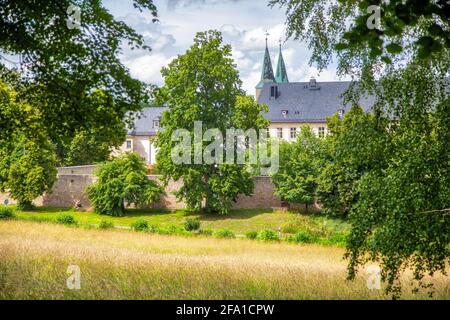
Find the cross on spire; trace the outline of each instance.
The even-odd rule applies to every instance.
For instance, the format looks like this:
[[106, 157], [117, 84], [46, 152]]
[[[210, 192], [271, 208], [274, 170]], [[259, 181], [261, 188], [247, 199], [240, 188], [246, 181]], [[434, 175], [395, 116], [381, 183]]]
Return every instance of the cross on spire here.
[[265, 36], [266, 45], [267, 47], [268, 39], [269, 34], [270, 35], [268, 31], [266, 30], [264, 34]]

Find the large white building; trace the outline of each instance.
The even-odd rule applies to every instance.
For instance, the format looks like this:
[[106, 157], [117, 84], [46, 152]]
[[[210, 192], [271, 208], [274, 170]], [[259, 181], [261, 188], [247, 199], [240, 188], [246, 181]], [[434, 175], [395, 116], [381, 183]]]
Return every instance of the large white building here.
[[[302, 126], [309, 126], [319, 137], [327, 134], [326, 117], [338, 113], [342, 116], [351, 106], [344, 105], [342, 96], [351, 82], [317, 82], [313, 77], [307, 82], [289, 82], [285, 64], [280, 46], [275, 75], [273, 70], [270, 56], [266, 40], [266, 45], [260, 81], [256, 86], [255, 96], [258, 102], [268, 106], [269, 112], [265, 115], [270, 122], [269, 132], [271, 137], [278, 137], [292, 142]], [[154, 145], [154, 139], [160, 127], [161, 114], [167, 109], [163, 107], [150, 107], [143, 110], [143, 116], [135, 122], [134, 129], [128, 133], [126, 141], [120, 148], [120, 152], [134, 151], [140, 154], [147, 164], [156, 164], [155, 157], [157, 151]], [[360, 101], [360, 105], [367, 111], [373, 102], [372, 97], [368, 97]]]

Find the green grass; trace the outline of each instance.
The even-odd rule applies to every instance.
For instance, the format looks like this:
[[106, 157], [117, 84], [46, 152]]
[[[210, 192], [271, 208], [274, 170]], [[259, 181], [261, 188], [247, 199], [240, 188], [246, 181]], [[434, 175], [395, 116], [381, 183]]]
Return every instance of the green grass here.
[[295, 212], [287, 212], [268, 210], [235, 210], [226, 216], [194, 213], [184, 210], [167, 211], [146, 209], [147, 210], [128, 210], [125, 217], [112, 217], [90, 212], [79, 212], [71, 209], [40, 207], [32, 211], [17, 211], [17, 218], [21, 220], [56, 222], [58, 216], [62, 214], [71, 214], [80, 227], [99, 226], [101, 222], [111, 222], [117, 228], [130, 228], [136, 221], [143, 220], [147, 221], [149, 227], [163, 228], [183, 228], [187, 218], [199, 218], [203, 230], [208, 229], [214, 232], [223, 229], [227, 229], [239, 236], [243, 236], [249, 231], [253, 230], [258, 231], [265, 230], [282, 231], [282, 239], [286, 239], [291, 235], [301, 232], [306, 232], [312, 235], [318, 243], [344, 245], [342, 240], [349, 228], [349, 224], [340, 219], [333, 219], [315, 214], [306, 215]]
[[[342, 258], [345, 249], [333, 246], [323, 246], [315, 244], [295, 245], [285, 242], [266, 242], [242, 239], [221, 239], [210, 237], [193, 237], [167, 236], [114, 229], [108, 230], [73, 228], [53, 223], [40, 223], [12, 220], [0, 220], [0, 300], [7, 299], [305, 299], [390, 299], [382, 290], [370, 290], [367, 286], [367, 275], [362, 269], [354, 281], [346, 281], [347, 263]], [[431, 279], [423, 279], [434, 283], [435, 299], [450, 299], [448, 277], [438, 273]], [[406, 271], [401, 278], [403, 289], [402, 299], [429, 299], [426, 290], [420, 290], [418, 294], [412, 294], [411, 278], [413, 273]], [[81, 273], [81, 290], [67, 289], [68, 268], [71, 264], [78, 266]]]

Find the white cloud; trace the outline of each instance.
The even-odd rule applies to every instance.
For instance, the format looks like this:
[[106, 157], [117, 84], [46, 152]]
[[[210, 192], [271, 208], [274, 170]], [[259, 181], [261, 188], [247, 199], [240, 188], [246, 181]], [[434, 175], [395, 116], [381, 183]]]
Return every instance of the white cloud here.
[[293, 82], [298, 81], [308, 81], [311, 76], [315, 76], [319, 81], [326, 81], [337, 80], [334, 66], [318, 75], [317, 69], [308, 65], [310, 53], [305, 43], [289, 40], [285, 42], [285, 14], [283, 10], [267, 8], [267, 1], [239, 0], [155, 0], [159, 13], [159, 24], [152, 23], [152, 17], [147, 13], [137, 13], [131, 6], [125, 5], [123, 0], [110, 0], [109, 6], [113, 14], [128, 24], [144, 36], [146, 43], [152, 47], [152, 52], [146, 52], [141, 50], [133, 51], [125, 47], [123, 51], [123, 62], [130, 68], [132, 75], [143, 81], [159, 85], [163, 84], [160, 72], [161, 67], [167, 65], [176, 55], [184, 53], [190, 46], [196, 33], [210, 29], [222, 30], [224, 42], [232, 45], [232, 55], [239, 70], [244, 89], [250, 94], [254, 94], [254, 88], [259, 80], [265, 45], [265, 31], [269, 32], [268, 44], [274, 70], [277, 62], [279, 49], [279, 39], [283, 40], [283, 54], [286, 64], [289, 80]]

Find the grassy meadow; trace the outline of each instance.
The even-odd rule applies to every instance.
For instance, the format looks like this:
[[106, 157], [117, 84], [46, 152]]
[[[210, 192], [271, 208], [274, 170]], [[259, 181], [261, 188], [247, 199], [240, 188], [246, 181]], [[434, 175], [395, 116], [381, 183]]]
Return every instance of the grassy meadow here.
[[[363, 270], [354, 282], [346, 281], [346, 262], [342, 260], [343, 248], [313, 244], [297, 245], [281, 242], [270, 243], [240, 239], [220, 239], [205, 237], [194, 237], [166, 236], [115, 229], [107, 230], [68, 227], [51, 223], [14, 220], [0, 220], [0, 299], [389, 299], [381, 290], [369, 290], [366, 285], [366, 276]], [[68, 265], [79, 265], [81, 272], [81, 290], [69, 290], [66, 286]], [[450, 286], [448, 278], [438, 274], [433, 280], [436, 290], [434, 298], [450, 299]], [[428, 299], [426, 292], [412, 293], [408, 275], [404, 275], [404, 298], [415, 299]]]
[[38, 207], [32, 211], [16, 211], [17, 219], [24, 220], [46, 222], [56, 222], [59, 215], [64, 214], [71, 214], [79, 226], [86, 227], [98, 226], [103, 221], [112, 222], [114, 226], [122, 229], [130, 228], [135, 221], [142, 220], [147, 221], [148, 225], [160, 228], [168, 228], [173, 227], [182, 229], [187, 218], [198, 218], [201, 223], [201, 229], [213, 231], [227, 229], [242, 237], [249, 231], [258, 231], [269, 229], [281, 233], [283, 238], [301, 231], [310, 234], [316, 238], [315, 242], [325, 244], [344, 245], [343, 240], [349, 229], [349, 224], [340, 219], [332, 219], [316, 214], [302, 214], [297, 212], [264, 210], [233, 210], [227, 216], [194, 213], [183, 210], [168, 211], [154, 210], [128, 210], [125, 217], [113, 217], [90, 212], [80, 212], [70, 209], [43, 207]]

